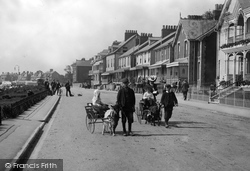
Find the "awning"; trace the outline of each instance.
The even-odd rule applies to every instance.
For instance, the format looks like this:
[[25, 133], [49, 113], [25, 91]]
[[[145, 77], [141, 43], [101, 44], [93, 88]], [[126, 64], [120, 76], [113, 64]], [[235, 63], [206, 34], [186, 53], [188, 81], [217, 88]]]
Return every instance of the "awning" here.
[[105, 73], [100, 74], [103, 76], [105, 76], [111, 74], [109, 72], [105, 72]]
[[128, 71], [130, 68], [128, 67], [124, 68], [121, 68], [117, 70], [112, 71], [115, 73]]
[[140, 66], [135, 66], [136, 68], [136, 70], [141, 69], [143, 69], [143, 65], [138, 65]]
[[130, 71], [132, 71], [136, 70], [136, 67], [132, 67], [134, 68], [130, 68]]
[[188, 63], [186, 62], [174, 62], [166, 64], [166, 66], [167, 68], [179, 66], [188, 66]]
[[154, 64], [149, 66], [149, 69], [152, 69], [159, 68], [166, 64], [167, 60], [163, 60], [165, 61], [158, 62]]
[[109, 75], [115, 72], [113, 71], [109, 71], [105, 72], [101, 74], [102, 76]]
[[125, 69], [121, 68], [117, 70], [114, 70], [114, 73], [124, 72], [124, 70]]
[[102, 60], [100, 61], [95, 62], [93, 66], [96, 66], [102, 63]]

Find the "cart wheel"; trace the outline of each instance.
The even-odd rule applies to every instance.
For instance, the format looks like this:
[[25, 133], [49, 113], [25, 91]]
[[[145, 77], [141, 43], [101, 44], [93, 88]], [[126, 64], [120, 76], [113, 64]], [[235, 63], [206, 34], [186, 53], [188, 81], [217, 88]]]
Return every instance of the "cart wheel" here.
[[137, 118], [139, 123], [141, 124], [141, 120], [142, 116], [140, 112], [138, 107], [136, 107], [136, 112]]
[[86, 117], [86, 126], [88, 130], [91, 134], [94, 132], [95, 128], [95, 119], [92, 114], [87, 114]]

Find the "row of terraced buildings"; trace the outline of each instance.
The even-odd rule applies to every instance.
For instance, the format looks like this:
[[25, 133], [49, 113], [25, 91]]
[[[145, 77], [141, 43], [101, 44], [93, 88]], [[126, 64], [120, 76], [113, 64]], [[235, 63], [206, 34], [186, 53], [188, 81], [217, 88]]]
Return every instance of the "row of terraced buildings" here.
[[[132, 86], [136, 87], [144, 80], [151, 76], [157, 76], [156, 84], [160, 90], [165, 83], [171, 84], [178, 81], [186, 79], [190, 85], [190, 97], [195, 98], [199, 100], [218, 101], [222, 103], [245, 107], [250, 106], [248, 85], [250, 78], [250, 0], [226, 0], [224, 4], [216, 4], [213, 13], [213, 19], [204, 18], [204, 16], [190, 15], [186, 18], [180, 17], [178, 25], [174, 26], [170, 25], [163, 25], [161, 32], [161, 36], [156, 37], [149, 33], [144, 33], [138, 34], [137, 30], [125, 30], [124, 41], [114, 41], [108, 48], [103, 50], [94, 57], [91, 64], [93, 69], [88, 72], [91, 79], [91, 83], [93, 88], [115, 89], [115, 87], [119, 87], [121, 78], [127, 77], [130, 81]], [[216, 88], [213, 95], [209, 94], [209, 87], [214, 84]], [[240, 100], [239, 104], [235, 100], [239, 95]], [[238, 84], [240, 80], [246, 84]], [[228, 83], [222, 85], [221, 83]], [[240, 95], [235, 94], [236, 92]]]

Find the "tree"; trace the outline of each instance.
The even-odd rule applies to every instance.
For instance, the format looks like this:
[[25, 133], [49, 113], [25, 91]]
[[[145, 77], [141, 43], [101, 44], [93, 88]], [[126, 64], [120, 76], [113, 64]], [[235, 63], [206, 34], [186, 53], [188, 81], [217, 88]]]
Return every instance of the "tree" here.
[[214, 19], [214, 15], [213, 12], [209, 11], [207, 11], [202, 15], [204, 19]]
[[69, 65], [68, 64], [64, 70], [66, 72], [65, 77], [66, 80], [70, 80], [72, 83], [73, 78], [73, 74], [72, 67]]

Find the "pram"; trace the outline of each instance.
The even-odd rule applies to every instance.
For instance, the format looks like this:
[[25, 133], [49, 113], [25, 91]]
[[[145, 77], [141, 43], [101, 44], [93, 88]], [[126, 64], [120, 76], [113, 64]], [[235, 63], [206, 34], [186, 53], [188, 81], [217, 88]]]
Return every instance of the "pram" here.
[[162, 112], [161, 107], [162, 109], [162, 105], [159, 102], [155, 101], [149, 105], [148, 104], [145, 100], [140, 100], [139, 105], [139, 110], [137, 112], [137, 117], [140, 124], [142, 119], [145, 120], [145, 124], [150, 123], [150, 124], [155, 126], [155, 123], [157, 120], [159, 127], [161, 123]]

